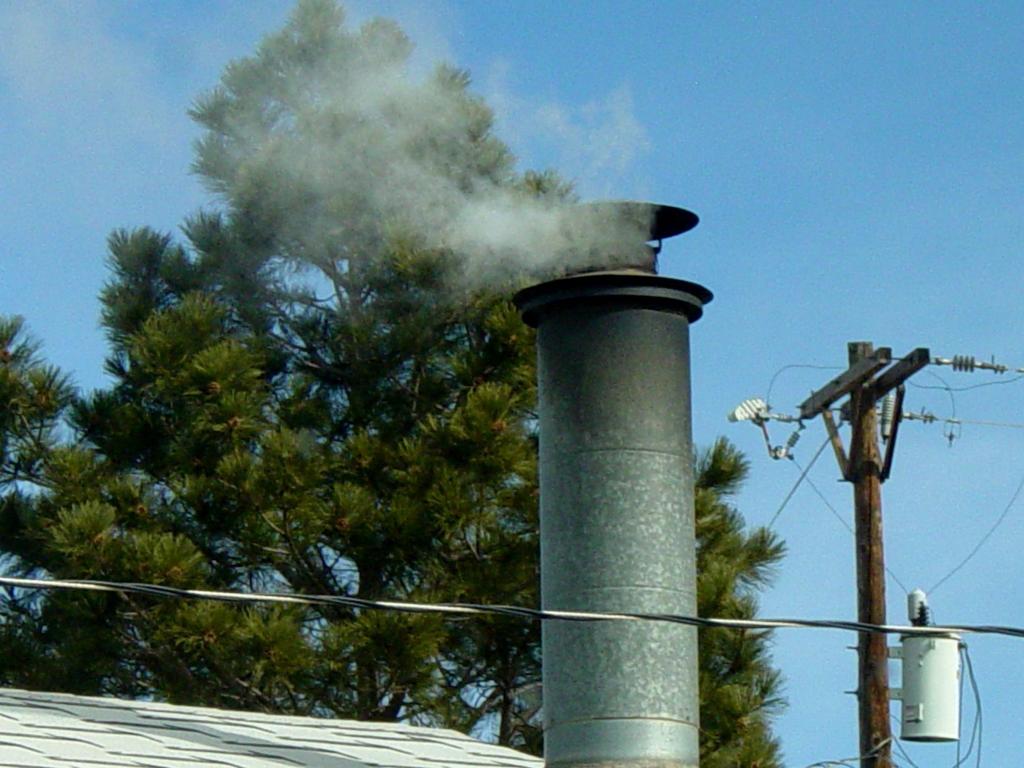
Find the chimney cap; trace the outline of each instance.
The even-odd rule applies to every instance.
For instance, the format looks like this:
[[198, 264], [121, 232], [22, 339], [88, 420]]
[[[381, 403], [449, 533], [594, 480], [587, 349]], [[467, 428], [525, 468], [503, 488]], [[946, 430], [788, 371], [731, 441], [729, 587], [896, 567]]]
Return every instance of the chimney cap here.
[[648, 228], [647, 237], [649, 241], [666, 239], [686, 232], [696, 227], [699, 222], [699, 217], [691, 211], [678, 207], [647, 202], [620, 200], [608, 200], [580, 203], [581, 207], [601, 218], [613, 218], [631, 222], [641, 222]]

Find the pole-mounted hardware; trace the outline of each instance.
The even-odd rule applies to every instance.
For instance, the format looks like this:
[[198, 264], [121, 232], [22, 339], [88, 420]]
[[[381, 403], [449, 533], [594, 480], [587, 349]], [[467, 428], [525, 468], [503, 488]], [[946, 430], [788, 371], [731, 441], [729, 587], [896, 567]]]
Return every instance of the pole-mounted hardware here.
[[[906, 380], [929, 364], [952, 364], [958, 370], [985, 368], [999, 372], [999, 366], [959, 357], [954, 360], [931, 359], [929, 348], [920, 347], [894, 361], [890, 347], [875, 348], [868, 342], [848, 343], [849, 368], [812, 393], [800, 406], [797, 417], [788, 417], [802, 428], [805, 420], [821, 416], [843, 479], [853, 484], [857, 586], [857, 618], [865, 624], [885, 624], [885, 573], [882, 528], [881, 486], [890, 476], [897, 437], [902, 419]], [[958, 688], [950, 693], [950, 680], [958, 680], [959, 639], [949, 635], [903, 636], [900, 649], [889, 649], [883, 637], [869, 633], [858, 634], [858, 686], [852, 693], [857, 694], [862, 768], [893, 768], [889, 698], [902, 699], [901, 738], [922, 741], [949, 740], [951, 713], [959, 713]], [[766, 421], [784, 419], [773, 413], [763, 399], [745, 401], [730, 416], [731, 421], [750, 420], [761, 428], [773, 459], [789, 455], [781, 446], [777, 455], [768, 439]], [[922, 593], [912, 594], [911, 620], [921, 626], [928, 625], [927, 605]], [[889, 688], [888, 659], [903, 657], [903, 687]], [[849, 451], [844, 447], [839, 420], [850, 425]]]
[[878, 371], [891, 362], [891, 348], [878, 348], [874, 353], [851, 364], [848, 370], [833, 379], [814, 393], [799, 406], [801, 419], [809, 420], [820, 414], [841, 398], [866, 382]]
[[[728, 420], [732, 422], [749, 421], [759, 427], [763, 435], [769, 456], [776, 460], [791, 457], [791, 451], [799, 440], [804, 426], [800, 417], [772, 412], [767, 402], [760, 398], [751, 398], [744, 401], [728, 414]], [[773, 445], [769, 434], [767, 425], [768, 421], [774, 421], [797, 424], [797, 428], [790, 436], [785, 444]]]
[[[890, 433], [885, 441], [886, 451], [879, 473], [880, 482], [884, 482], [890, 476], [899, 424], [902, 418], [903, 384], [906, 380], [931, 362], [929, 348], [918, 347], [904, 357], [893, 362], [890, 348], [882, 347], [851, 363], [847, 370], [810, 395], [799, 407], [801, 419], [809, 419], [821, 415], [843, 477], [853, 483], [860, 468], [856, 463], [852, 466], [844, 447], [830, 406], [846, 395], [851, 395], [840, 409], [841, 419], [854, 423], [854, 408], [874, 409], [879, 400], [895, 389], [895, 396]], [[859, 430], [853, 430], [849, 456], [859, 456], [861, 451]]]
[[[898, 658], [902, 663], [902, 686], [899, 690], [901, 705], [901, 739], [922, 742], [946, 742], [959, 740], [960, 696], [960, 636], [952, 633], [932, 635], [902, 635], [900, 647], [890, 649], [890, 658]], [[913, 626], [929, 626], [931, 622], [927, 598], [923, 590], [915, 589], [908, 596], [908, 617]]]
[[[881, 485], [890, 475], [902, 411], [905, 381], [931, 361], [929, 349], [919, 348], [894, 362], [889, 347], [876, 349], [868, 342], [851, 342], [848, 346], [849, 368], [812, 394], [799, 407], [801, 419], [809, 419], [821, 415], [843, 478], [854, 487], [858, 621], [885, 624], [885, 578], [882, 528]], [[858, 641], [858, 703], [862, 768], [892, 768], [888, 670], [889, 650], [883, 638], [862, 633]], [[842, 419], [850, 423], [849, 452], [845, 450], [832, 406], [844, 397], [848, 397], [839, 410]], [[880, 456], [877, 404], [891, 392], [894, 396], [882, 405], [884, 457]], [[906, 682], [899, 695], [907, 696]]]

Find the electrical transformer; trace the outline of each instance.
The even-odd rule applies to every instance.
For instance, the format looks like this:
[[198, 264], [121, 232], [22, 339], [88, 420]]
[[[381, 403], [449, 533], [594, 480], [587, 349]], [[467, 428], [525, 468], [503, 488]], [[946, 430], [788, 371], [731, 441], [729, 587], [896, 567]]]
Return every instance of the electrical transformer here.
[[[902, 683], [901, 739], [909, 741], [930, 742], [955, 741], [959, 739], [960, 700], [960, 638], [957, 634], [925, 635], [901, 635]], [[929, 624], [927, 600], [922, 590], [914, 590], [908, 597], [910, 620], [914, 625], [925, 626]]]

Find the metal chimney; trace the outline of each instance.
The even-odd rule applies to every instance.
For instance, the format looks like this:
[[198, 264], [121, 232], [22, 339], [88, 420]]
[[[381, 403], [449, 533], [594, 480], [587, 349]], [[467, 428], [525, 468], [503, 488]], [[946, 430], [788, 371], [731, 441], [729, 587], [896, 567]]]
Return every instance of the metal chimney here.
[[[523, 290], [514, 297], [525, 321], [538, 329], [541, 520], [541, 590], [543, 609], [696, 614], [696, 587], [688, 326], [699, 318], [712, 294], [701, 285], [655, 275], [653, 260], [646, 269], [633, 263], [552, 280]], [[546, 767], [556, 768], [681, 768], [698, 765], [698, 674], [696, 629], [667, 623], [547, 621], [543, 627], [543, 701]], [[678, 208], [628, 202], [634, 212], [646, 207], [650, 215], [650, 241], [671, 236], [696, 226], [697, 216]]]

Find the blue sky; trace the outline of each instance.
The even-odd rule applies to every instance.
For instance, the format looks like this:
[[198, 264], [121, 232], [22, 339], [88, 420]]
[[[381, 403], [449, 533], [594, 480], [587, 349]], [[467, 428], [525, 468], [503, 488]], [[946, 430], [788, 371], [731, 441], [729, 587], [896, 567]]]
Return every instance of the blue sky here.
[[[703, 218], [698, 229], [666, 245], [663, 272], [706, 284], [717, 296], [693, 331], [695, 440], [702, 445], [725, 433], [750, 455], [753, 473], [737, 504], [751, 523], [767, 523], [799, 474], [794, 464], [769, 460], [755, 428], [727, 423], [724, 415], [744, 398], [763, 394], [774, 373], [786, 365], [845, 366], [847, 340], [869, 340], [900, 353], [928, 345], [936, 355], [973, 354], [1024, 367], [1019, 262], [1024, 242], [1024, 12], [1017, 3], [888, 3], [470, 2], [426, 0], [351, 4], [356, 21], [377, 14], [396, 17], [418, 44], [418, 68], [443, 57], [473, 71], [475, 88], [497, 109], [500, 132], [527, 167], [553, 167], [575, 180], [585, 197], [641, 198], [691, 207]], [[105, 239], [113, 228], [146, 225], [169, 231], [210, 199], [188, 172], [195, 130], [184, 113], [196, 93], [215, 84], [226, 61], [251, 51], [262, 35], [281, 25], [290, 4], [258, 1], [15, 2], [0, 8], [0, 313], [24, 315], [49, 359], [71, 372], [84, 389], [104, 384], [97, 294], [105, 278]], [[1024, 474], [1022, 429], [966, 425], [950, 447], [939, 426], [907, 422], [901, 431], [893, 476], [883, 489], [888, 564], [907, 587], [930, 587], [958, 563], [1002, 512]], [[789, 707], [777, 725], [790, 767], [857, 754], [854, 665], [846, 634], [789, 630], [777, 634], [775, 657], [786, 677]], [[853, 617], [854, 609], [852, 537], [805, 483], [776, 522], [790, 552], [762, 606], [767, 616]], [[938, 620], [1024, 625], [1024, 570], [1020, 566], [1024, 499], [973, 561], [932, 596]], [[970, 640], [985, 709], [984, 760], [997, 766], [1016, 763], [1023, 679], [1020, 641], [991, 637]], [[937, 386], [934, 372], [956, 386], [1002, 381], [1011, 383], [954, 393], [910, 387], [906, 406], [967, 419], [1024, 423], [1024, 381], [930, 368], [913, 382]], [[793, 367], [777, 376], [771, 404], [788, 412], [833, 372]], [[848, 522], [852, 500], [827, 452], [809, 477]], [[907, 746], [919, 765], [952, 765], [952, 746]], [[796, 458], [805, 466], [825, 436], [818, 423], [807, 424]], [[888, 613], [894, 622], [905, 617], [902, 590], [890, 584]], [[772, 425], [776, 443], [790, 434], [783, 425]]]

